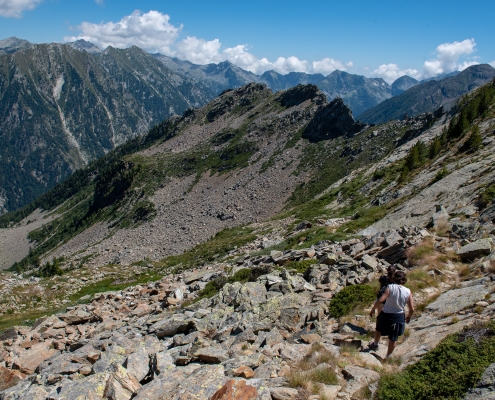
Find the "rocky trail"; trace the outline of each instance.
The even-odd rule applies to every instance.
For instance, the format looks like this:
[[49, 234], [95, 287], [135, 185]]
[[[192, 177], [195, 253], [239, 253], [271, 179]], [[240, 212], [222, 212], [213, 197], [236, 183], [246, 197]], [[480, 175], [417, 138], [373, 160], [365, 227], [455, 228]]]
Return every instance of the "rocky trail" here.
[[[32, 326], [19, 326], [8, 329], [0, 336], [0, 399], [246, 399], [354, 399], [366, 392], [373, 393], [381, 373], [395, 367], [383, 362], [385, 341], [377, 352], [363, 351], [375, 324], [364, 313], [338, 319], [329, 314], [329, 300], [344, 287], [373, 281], [392, 263], [411, 273], [420, 268], [437, 284], [414, 292], [417, 303], [427, 304], [423, 312], [408, 325], [407, 337], [397, 348], [395, 355], [401, 359], [402, 367], [419, 359], [448, 335], [478, 321], [492, 319], [495, 306], [495, 283], [492, 279], [493, 242], [491, 236], [482, 240], [475, 237], [451, 239], [432, 235], [426, 229], [403, 227], [386, 233], [340, 242], [324, 242], [308, 248], [252, 257], [248, 254], [238, 260], [236, 267], [226, 271], [224, 265], [212, 264], [199, 269], [165, 277], [156, 282], [94, 295], [88, 303], [70, 307], [63, 313], [40, 319]], [[426, 243], [449, 259], [440, 266], [414, 267], [408, 260], [411, 251]], [[209, 283], [221, 282], [225, 283], [214, 296], [197, 300]], [[460, 267], [470, 269], [477, 278], [461, 281], [459, 275]], [[466, 265], [454, 260], [459, 257], [476, 262]], [[228, 282], [229, 277], [243, 275], [245, 280]], [[300, 273], [293, 267], [308, 265]], [[432, 296], [441, 294], [434, 302]]]

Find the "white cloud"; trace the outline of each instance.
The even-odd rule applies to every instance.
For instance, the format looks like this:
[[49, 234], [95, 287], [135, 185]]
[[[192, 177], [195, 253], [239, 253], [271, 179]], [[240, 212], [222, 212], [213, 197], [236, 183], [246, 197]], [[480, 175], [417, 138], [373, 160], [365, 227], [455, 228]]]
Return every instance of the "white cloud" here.
[[83, 39], [91, 42], [103, 49], [109, 46], [120, 48], [127, 48], [135, 45], [148, 51], [153, 52], [159, 52], [168, 55], [173, 55], [173, 51], [171, 47], [177, 39], [183, 26], [175, 27], [169, 23], [170, 16], [153, 10], [146, 13], [141, 13], [138, 9], [130, 15], [124, 17], [117, 23], [111, 22], [95, 24], [87, 22], [83, 22], [78, 28], [82, 33], [76, 37], [69, 37], [63, 38], [67, 41], [74, 41], [79, 39]]
[[488, 64], [495, 68], [495, 60], [491, 62]]
[[221, 46], [220, 40], [216, 39], [209, 41], [188, 36], [176, 45], [177, 49], [175, 56], [181, 59], [185, 59], [197, 64], [204, 64], [221, 61], [219, 58], [219, 50]]
[[393, 63], [388, 64], [383, 64], [373, 71], [372, 74], [374, 76], [383, 78], [386, 82], [391, 83], [397, 79], [405, 75], [411, 76], [416, 79], [419, 79], [421, 75], [416, 69], [406, 69], [404, 70], [400, 69], [398, 65]]
[[474, 39], [466, 39], [461, 42], [444, 43], [439, 45], [436, 49], [436, 59], [431, 61], [425, 61], [424, 66], [424, 76], [429, 77], [437, 75], [467, 68], [468, 66], [478, 64], [477, 62], [470, 60], [459, 63], [458, 62], [461, 57], [471, 54], [475, 51], [476, 44]]
[[[103, 49], [109, 46], [120, 48], [126, 48], [135, 45], [149, 52], [158, 52], [170, 56], [174, 56], [198, 64], [216, 63], [227, 60], [240, 67], [253, 73], [260, 74], [268, 70], [274, 70], [282, 74], [294, 71], [300, 72], [328, 74], [337, 69], [347, 70], [353, 66], [352, 62], [344, 63], [329, 57], [311, 63], [293, 56], [287, 57], [278, 57], [273, 63], [266, 58], [259, 58], [249, 52], [245, 44], [223, 49], [219, 39], [207, 40], [193, 36], [189, 36], [179, 41], [179, 37], [183, 25], [176, 27], [170, 24], [170, 16], [156, 11], [150, 11], [144, 14], [137, 10], [130, 15], [123, 18], [118, 22], [96, 23], [83, 22], [78, 28], [81, 32], [78, 36], [64, 37], [65, 41], [72, 41], [83, 39], [93, 43]], [[94, 0], [99, 4], [103, 4], [103, 0]]]
[[22, 16], [22, 12], [26, 10], [31, 10], [38, 6], [42, 0], [0, 0], [0, 16], [4, 17], [19, 18]]
[[104, 0], [95, 0], [95, 3], [99, 5], [103, 5], [104, 4]]
[[336, 70], [342, 70], [344, 71], [348, 69], [353, 67], [353, 63], [349, 62], [345, 64], [341, 61], [326, 57], [319, 61], [314, 61], [312, 64], [314, 74], [315, 73], [319, 73], [327, 75]]

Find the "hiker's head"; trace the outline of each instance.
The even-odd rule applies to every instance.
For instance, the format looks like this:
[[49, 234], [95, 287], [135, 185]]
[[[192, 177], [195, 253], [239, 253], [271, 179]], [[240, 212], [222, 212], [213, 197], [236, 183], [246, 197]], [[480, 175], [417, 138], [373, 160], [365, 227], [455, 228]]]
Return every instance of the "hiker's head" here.
[[387, 276], [392, 279], [397, 269], [396, 266], [392, 265], [390, 265], [389, 267], [388, 265], [387, 272]]
[[408, 281], [407, 280], [405, 272], [401, 271], [396, 271], [393, 278], [394, 283], [403, 285], [404, 284]]

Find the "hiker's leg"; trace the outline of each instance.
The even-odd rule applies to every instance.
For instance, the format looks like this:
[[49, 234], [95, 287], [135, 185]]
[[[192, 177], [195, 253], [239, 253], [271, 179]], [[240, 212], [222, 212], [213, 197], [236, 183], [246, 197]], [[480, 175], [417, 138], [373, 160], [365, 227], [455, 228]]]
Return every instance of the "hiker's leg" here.
[[388, 343], [388, 347], [387, 356], [388, 357], [391, 355], [394, 350], [396, 346], [397, 342], [389, 339]]
[[375, 330], [374, 337], [374, 343], [377, 344], [379, 343], [381, 337], [381, 333], [377, 330]]

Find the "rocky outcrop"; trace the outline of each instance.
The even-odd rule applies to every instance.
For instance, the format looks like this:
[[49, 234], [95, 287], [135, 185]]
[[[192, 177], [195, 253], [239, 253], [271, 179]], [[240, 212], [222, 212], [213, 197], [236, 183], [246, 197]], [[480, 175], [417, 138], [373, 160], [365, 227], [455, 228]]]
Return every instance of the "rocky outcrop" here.
[[343, 103], [342, 99], [337, 98], [321, 109], [307, 126], [303, 133], [303, 137], [315, 142], [332, 139], [346, 135], [352, 135], [363, 129], [366, 125], [354, 121], [351, 110]]
[[292, 107], [301, 104], [307, 100], [311, 100], [319, 105], [327, 102], [324, 94], [319, 90], [317, 86], [313, 85], [298, 85], [291, 89], [282, 92], [279, 98], [280, 104], [285, 107]]

